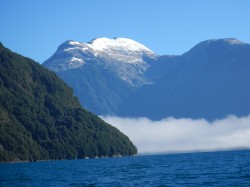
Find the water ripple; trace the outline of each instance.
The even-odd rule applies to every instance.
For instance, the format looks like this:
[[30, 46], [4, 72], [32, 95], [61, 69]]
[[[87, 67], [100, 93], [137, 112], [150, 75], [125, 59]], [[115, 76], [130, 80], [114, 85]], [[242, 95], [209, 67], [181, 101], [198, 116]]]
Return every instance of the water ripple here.
[[80, 160], [56, 161], [29, 163], [0, 164], [0, 186], [62, 186], [96, 187], [115, 186], [191, 186], [250, 186], [250, 151], [229, 151], [227, 152], [199, 153], [189, 154], [161, 155], [142, 156], [118, 158]]

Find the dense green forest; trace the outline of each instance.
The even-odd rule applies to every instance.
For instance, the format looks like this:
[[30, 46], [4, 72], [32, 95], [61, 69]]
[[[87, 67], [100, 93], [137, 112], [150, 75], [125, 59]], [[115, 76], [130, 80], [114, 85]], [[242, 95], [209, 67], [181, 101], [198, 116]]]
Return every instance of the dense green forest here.
[[51, 72], [32, 60], [12, 52], [5, 48], [0, 42], [0, 162], [11, 161], [20, 161], [29, 160], [31, 161], [53, 159], [71, 159], [89, 157], [96, 157], [120, 155], [132, 155], [137, 153], [137, 149], [128, 138], [117, 129], [106, 123], [99, 118], [81, 107], [76, 97], [73, 96], [72, 89], [70, 88], [52, 72]]

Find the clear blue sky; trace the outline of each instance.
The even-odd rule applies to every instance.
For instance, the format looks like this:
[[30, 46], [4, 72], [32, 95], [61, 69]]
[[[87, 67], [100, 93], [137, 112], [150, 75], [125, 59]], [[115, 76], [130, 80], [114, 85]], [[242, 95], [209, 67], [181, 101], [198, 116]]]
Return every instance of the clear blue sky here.
[[187, 51], [196, 44], [204, 40], [233, 37], [250, 44], [250, 0], [39, 0], [0, 0], [0, 41], [7, 47], [16, 52], [42, 63], [54, 53], [59, 45], [65, 41], [70, 39], [83, 42], [87, 42], [94, 38], [101, 37], [124, 37], [133, 39], [145, 45], [156, 53], [160, 55], [164, 54], [175, 55], [181, 54]]

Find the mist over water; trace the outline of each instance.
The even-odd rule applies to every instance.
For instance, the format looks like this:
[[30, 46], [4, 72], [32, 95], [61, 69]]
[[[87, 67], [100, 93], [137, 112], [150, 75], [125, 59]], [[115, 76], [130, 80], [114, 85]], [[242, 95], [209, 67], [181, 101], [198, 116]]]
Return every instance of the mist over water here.
[[171, 117], [163, 119], [159, 121], [153, 121], [146, 118], [125, 118], [105, 116], [100, 116], [103, 120], [112, 125], [128, 136], [138, 149], [139, 154], [171, 153], [174, 152], [189, 152], [204, 151], [225, 150], [250, 148], [250, 115], [244, 117], [228, 116], [227, 118], [210, 122], [203, 119], [197, 119], [197, 120], [185, 118], [176, 119]]

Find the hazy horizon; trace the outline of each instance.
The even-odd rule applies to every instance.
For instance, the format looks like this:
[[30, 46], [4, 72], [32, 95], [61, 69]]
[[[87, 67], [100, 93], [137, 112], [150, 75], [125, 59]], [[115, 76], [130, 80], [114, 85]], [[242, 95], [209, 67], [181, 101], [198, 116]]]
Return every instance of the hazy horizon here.
[[243, 117], [237, 117], [232, 115], [222, 119], [211, 122], [204, 119], [198, 119], [182, 118], [178, 119], [171, 117], [157, 121], [153, 121], [147, 118], [126, 118], [106, 116], [100, 116], [103, 120], [117, 128], [131, 139], [131, 141], [138, 147], [138, 154], [151, 154], [174, 153], [196, 152], [225, 150], [246, 149], [250, 148], [249, 141], [250, 143], [250, 115]]

